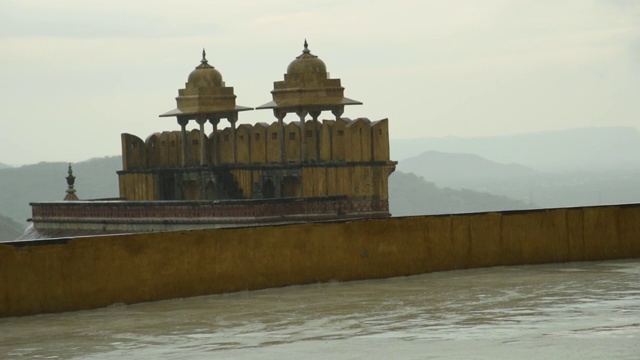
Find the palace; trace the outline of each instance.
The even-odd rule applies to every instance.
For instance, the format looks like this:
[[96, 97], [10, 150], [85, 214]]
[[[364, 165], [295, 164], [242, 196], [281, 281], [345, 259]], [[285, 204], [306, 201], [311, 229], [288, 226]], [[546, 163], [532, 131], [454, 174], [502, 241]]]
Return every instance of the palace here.
[[[388, 178], [397, 163], [390, 160], [388, 119], [373, 122], [365, 118], [351, 120], [342, 116], [347, 105], [359, 105], [363, 103], [345, 97], [341, 80], [329, 78], [325, 63], [310, 52], [306, 40], [302, 53], [289, 64], [283, 81], [275, 81], [271, 101], [255, 109], [272, 110], [275, 119], [273, 123], [237, 124], [240, 113], [254, 108], [237, 105], [233, 87], [226, 86], [219, 71], [210, 65], [203, 50], [201, 62], [189, 75], [184, 88], [178, 91], [176, 108], [159, 117], [176, 117], [180, 130], [153, 133], [144, 140], [134, 135], [121, 134], [123, 169], [118, 172], [120, 194], [118, 200], [80, 201], [73, 197], [61, 202], [32, 203], [34, 237], [49, 237], [105, 233], [140, 232], [298, 222], [352, 218], [388, 217]], [[197, 129], [186, 130], [191, 119], [197, 124]], [[331, 120], [319, 120], [323, 113], [330, 113]], [[284, 120], [289, 113], [296, 119], [287, 124]], [[227, 121], [229, 126], [220, 129], [221, 121]]]

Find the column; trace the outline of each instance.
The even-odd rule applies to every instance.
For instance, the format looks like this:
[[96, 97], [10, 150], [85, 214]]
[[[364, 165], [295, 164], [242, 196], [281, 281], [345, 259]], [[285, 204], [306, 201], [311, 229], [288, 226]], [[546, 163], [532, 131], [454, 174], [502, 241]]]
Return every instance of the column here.
[[278, 110], [279, 109], [274, 109], [274, 116], [278, 119], [279, 129], [279, 133], [278, 135], [279, 139], [279, 143], [280, 153], [281, 163], [285, 164], [285, 154], [284, 129], [284, 125], [283, 120], [286, 115], [286, 112]]
[[336, 122], [338, 120], [339, 120], [344, 111], [344, 106], [340, 106], [333, 109], [332, 108], [332, 113], [335, 117]]
[[238, 114], [234, 113], [228, 117], [228, 119], [231, 124], [231, 132], [232, 152], [232, 164], [236, 164], [236, 122], [238, 118]]
[[200, 165], [203, 166], [207, 165], [206, 142], [207, 139], [204, 128], [204, 124], [208, 121], [207, 120], [205, 115], [199, 115], [196, 117], [196, 121], [199, 125], [200, 135]]
[[210, 117], [209, 120], [213, 127], [212, 138], [212, 142], [211, 161], [212, 165], [218, 165], [218, 147], [217, 130], [217, 126], [221, 118], [217, 117]]
[[314, 155], [314, 160], [317, 162], [321, 161], [320, 160], [320, 145], [319, 141], [318, 124], [318, 118], [321, 112], [322, 111], [313, 111], [309, 113], [312, 116], [313, 120], [313, 132], [314, 150], [315, 154]]
[[187, 139], [186, 126], [188, 123], [189, 119], [181, 117], [178, 117], [178, 123], [181, 127], [182, 139], [182, 151], [181, 162], [183, 167], [187, 167]]
[[301, 162], [305, 162], [307, 158], [306, 155], [306, 143], [305, 122], [305, 118], [308, 113], [304, 110], [298, 110], [297, 115], [299, 116], [300, 122], [300, 130], [301, 136], [300, 145], [301, 143], [300, 160]]

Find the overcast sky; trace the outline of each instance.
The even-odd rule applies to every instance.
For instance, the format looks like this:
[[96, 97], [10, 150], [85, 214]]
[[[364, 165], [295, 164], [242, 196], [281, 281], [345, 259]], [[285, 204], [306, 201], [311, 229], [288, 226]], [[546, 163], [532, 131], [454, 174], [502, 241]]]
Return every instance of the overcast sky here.
[[[271, 100], [273, 81], [281, 80], [289, 62], [300, 54], [305, 37], [312, 52], [324, 60], [332, 78], [341, 78], [347, 97], [362, 101], [365, 105], [346, 108], [344, 117], [390, 118], [391, 138], [430, 136], [481, 136], [594, 126], [640, 126], [640, 0], [413, 0], [237, 1], [183, 0], [177, 1], [125, 0], [96, 1], [78, 0], [0, 0], [0, 77], [2, 118], [1, 122], [0, 163], [21, 164], [43, 161], [76, 161], [120, 153], [120, 132], [132, 133], [144, 139], [153, 132], [179, 129], [174, 119], [157, 116], [175, 107], [175, 97], [198, 62], [202, 48], [206, 48], [209, 62], [221, 72], [228, 86], [234, 86], [238, 105], [256, 107]], [[241, 112], [240, 122], [275, 121], [270, 111]]]

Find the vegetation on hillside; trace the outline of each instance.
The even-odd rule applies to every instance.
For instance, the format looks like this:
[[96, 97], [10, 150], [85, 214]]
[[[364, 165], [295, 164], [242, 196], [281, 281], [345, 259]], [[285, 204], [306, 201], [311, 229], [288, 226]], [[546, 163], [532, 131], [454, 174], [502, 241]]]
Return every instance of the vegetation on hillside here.
[[14, 240], [19, 237], [23, 233], [25, 229], [22, 225], [11, 219], [7, 217], [0, 214], [0, 242], [5, 241], [9, 241]]
[[[31, 217], [30, 202], [49, 201], [58, 201], [64, 198], [67, 187], [65, 178], [67, 175], [68, 163], [60, 162], [47, 163], [42, 161], [41, 163], [13, 168], [0, 169], [0, 213], [19, 223], [24, 227], [28, 226], [27, 219]], [[76, 183], [77, 196], [81, 199], [88, 199], [112, 197], [118, 197], [118, 183], [116, 171], [122, 168], [121, 157], [116, 155], [111, 157], [97, 158], [78, 163], [72, 165]]]
[[405, 173], [397, 171], [391, 175], [389, 183], [389, 202], [392, 215], [397, 216], [432, 214], [460, 213], [528, 209], [535, 207], [535, 205], [512, 199], [504, 196], [500, 196], [463, 189], [457, 190], [446, 188], [441, 188], [412, 173]]

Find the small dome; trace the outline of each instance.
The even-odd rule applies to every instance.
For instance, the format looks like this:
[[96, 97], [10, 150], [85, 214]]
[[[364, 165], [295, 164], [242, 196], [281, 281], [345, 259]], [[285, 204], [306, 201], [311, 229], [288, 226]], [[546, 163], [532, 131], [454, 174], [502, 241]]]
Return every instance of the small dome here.
[[200, 65], [195, 68], [196, 69], [189, 74], [188, 81], [189, 85], [197, 88], [204, 87], [223, 87], [222, 74], [212, 66], [208, 64], [205, 51], [203, 49], [203, 56]]
[[294, 61], [291, 62], [287, 68], [287, 74], [294, 74], [296, 75], [313, 73], [318, 74], [327, 74], [326, 66], [324, 62], [316, 56], [310, 53], [307, 42], [305, 39], [303, 53], [297, 57]]

